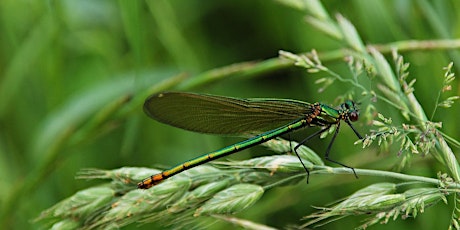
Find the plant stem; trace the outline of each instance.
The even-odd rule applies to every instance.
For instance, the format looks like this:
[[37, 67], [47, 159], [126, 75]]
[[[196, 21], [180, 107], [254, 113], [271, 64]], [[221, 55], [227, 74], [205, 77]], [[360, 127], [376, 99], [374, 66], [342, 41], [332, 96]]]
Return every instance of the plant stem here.
[[[182, 90], [186, 90], [219, 80], [230, 76], [240, 78], [263, 75], [262, 74], [287, 68], [293, 66], [294, 62], [276, 57], [258, 62], [243, 62], [213, 69], [198, 75], [183, 82], [178, 88]], [[367, 51], [369, 51], [371, 47], [382, 53], [390, 53], [393, 49], [397, 49], [400, 52], [418, 50], [434, 50], [455, 49], [460, 48], [460, 39], [447, 39], [445, 40], [424, 40], [420, 41], [416, 40], [409, 40], [383, 44], [371, 44], [366, 46]], [[340, 60], [353, 52], [349, 49], [339, 49], [325, 52], [319, 52], [318, 56], [322, 62], [326, 62]], [[308, 53], [298, 55], [307, 55], [310, 59], [311, 55]]]
[[[387, 171], [378, 170], [360, 169], [355, 168], [355, 172], [360, 176], [370, 176], [383, 177], [392, 178], [405, 181], [415, 181], [438, 185], [440, 184], [440, 180], [421, 176], [410, 175], [399, 173]], [[313, 174], [354, 174], [349, 168], [341, 167], [316, 166], [315, 166], [313, 167], [319, 170], [310, 172]], [[460, 184], [454, 183], [451, 188], [456, 188], [460, 189]]]

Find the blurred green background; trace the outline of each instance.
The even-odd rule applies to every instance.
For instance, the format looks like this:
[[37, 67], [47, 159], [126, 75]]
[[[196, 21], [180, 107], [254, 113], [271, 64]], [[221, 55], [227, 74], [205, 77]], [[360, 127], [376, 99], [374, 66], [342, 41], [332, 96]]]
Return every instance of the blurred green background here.
[[[292, 98], [311, 102], [320, 101], [331, 104], [337, 104], [337, 98], [350, 90], [337, 82], [320, 94], [314, 81], [323, 75], [306, 74], [306, 70], [294, 67], [275, 69], [253, 74], [231, 74], [221, 79], [211, 79], [193, 84], [194, 77], [212, 69], [243, 62], [261, 61], [277, 57], [279, 49], [301, 54], [315, 48], [319, 52], [342, 49], [344, 46], [305, 23], [305, 13], [274, 1], [261, 0], [207, 1], [188, 0], [114, 1], [101, 0], [27, 1], [1, 0], [0, 5], [0, 179], [1, 228], [36, 229], [41, 225], [32, 221], [44, 210], [80, 190], [102, 182], [75, 179], [76, 172], [84, 168], [113, 169], [124, 166], [161, 167], [170, 166], [212, 150], [218, 149], [241, 139], [216, 137], [188, 132], [160, 124], [148, 118], [142, 111], [143, 100], [156, 89], [173, 89], [240, 97], [259, 97]], [[340, 13], [354, 24], [366, 44], [383, 44], [404, 40], [452, 39], [460, 36], [460, 1], [399, 1], [334, 0], [323, 2], [330, 15]], [[300, 219], [314, 211], [313, 206], [324, 206], [373, 182], [384, 182], [382, 178], [361, 178], [357, 180], [348, 175], [311, 177], [311, 183], [269, 190], [258, 203], [239, 215], [253, 221], [281, 228], [299, 223]], [[416, 78], [415, 94], [426, 111], [432, 111], [437, 90], [442, 83], [443, 67], [453, 60], [457, 75], [460, 62], [459, 51], [439, 49], [403, 52], [406, 61], [410, 63], [410, 78]], [[358, 146], [353, 146], [355, 138], [347, 127], [339, 137], [335, 146], [334, 158], [357, 168], [390, 169], [398, 160], [396, 151], [378, 154], [372, 148], [363, 150]], [[407, 228], [426, 229], [447, 228], [453, 205], [439, 204], [413, 219], [393, 221], [386, 225], [376, 225], [373, 229]], [[459, 139], [458, 104], [447, 112], [440, 110], [434, 120], [443, 120], [443, 131], [454, 138]], [[429, 157], [413, 159], [412, 166], [403, 170], [410, 174], [432, 176], [442, 169]], [[361, 218], [350, 217], [327, 225], [326, 229], [341, 229], [345, 226], [358, 226]], [[348, 74], [346, 65], [340, 58], [323, 64], [343, 75]], [[328, 142], [323, 140], [315, 140], [307, 144], [319, 153], [324, 152]], [[259, 147], [229, 158], [246, 159], [264, 149]], [[388, 117], [399, 116], [396, 112], [376, 102], [376, 108]], [[355, 126], [364, 134], [370, 130], [367, 123], [359, 122]], [[230, 224], [218, 223], [215, 228], [229, 228]], [[458, 95], [458, 81], [454, 81], [453, 93]], [[160, 227], [160, 223], [142, 228]]]

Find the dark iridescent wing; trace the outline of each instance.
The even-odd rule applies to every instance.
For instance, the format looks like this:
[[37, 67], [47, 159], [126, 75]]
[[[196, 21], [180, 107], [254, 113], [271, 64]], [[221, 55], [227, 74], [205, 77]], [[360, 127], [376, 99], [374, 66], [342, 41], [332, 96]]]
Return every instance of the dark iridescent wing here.
[[164, 92], [150, 96], [145, 102], [144, 110], [148, 116], [163, 123], [183, 129], [202, 133], [232, 135], [241, 135], [265, 132], [282, 126], [304, 117], [312, 111], [311, 105], [305, 102], [286, 99], [243, 99], [221, 96], [180, 92]]

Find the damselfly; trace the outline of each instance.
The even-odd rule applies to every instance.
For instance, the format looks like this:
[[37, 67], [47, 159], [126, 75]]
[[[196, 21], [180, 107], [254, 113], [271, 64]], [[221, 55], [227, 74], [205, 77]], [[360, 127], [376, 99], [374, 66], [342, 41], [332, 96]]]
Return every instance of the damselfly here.
[[203, 155], [149, 177], [138, 183], [138, 188], [147, 189], [172, 176], [191, 168], [205, 163], [260, 144], [303, 127], [317, 126], [322, 128], [303, 140], [293, 149], [307, 173], [307, 182], [309, 177], [309, 172], [296, 151], [298, 147], [305, 143], [310, 139], [327, 131], [335, 125], [336, 129], [326, 150], [325, 159], [329, 161], [351, 169], [357, 178], [355, 170], [351, 167], [329, 158], [329, 154], [333, 143], [339, 131], [341, 120], [345, 121], [352, 129], [358, 138], [363, 138], [350, 123], [358, 120], [359, 115], [357, 106], [353, 101], [347, 100], [336, 109], [321, 103], [310, 103], [288, 99], [269, 99], [265, 98], [249, 99], [243, 99], [221, 96], [181, 92], [165, 92], [153, 95], [146, 99], [144, 106], [145, 113], [150, 117], [160, 122], [183, 129], [202, 133], [232, 135], [253, 135], [254, 137], [227, 147]]

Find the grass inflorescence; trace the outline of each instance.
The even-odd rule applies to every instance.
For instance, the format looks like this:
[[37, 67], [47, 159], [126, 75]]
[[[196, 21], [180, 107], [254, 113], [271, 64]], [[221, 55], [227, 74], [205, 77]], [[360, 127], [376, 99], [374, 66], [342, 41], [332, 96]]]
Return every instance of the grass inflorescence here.
[[[457, 196], [460, 188], [460, 168], [457, 159], [448, 143], [458, 147], [459, 141], [441, 131], [444, 122], [434, 119], [441, 108], [449, 109], [459, 97], [446, 95], [451, 91], [455, 76], [452, 63], [446, 63], [442, 76], [442, 85], [431, 96], [436, 100], [432, 112], [423, 109], [417, 97], [415, 86], [417, 78], [410, 75], [410, 66], [398, 51], [405, 50], [427, 49], [427, 43], [409, 41], [386, 45], [366, 45], [354, 25], [342, 15], [331, 17], [318, 1], [302, 5], [300, 1], [278, 1], [293, 8], [303, 10], [307, 22], [321, 33], [342, 44], [342, 48], [333, 52], [313, 52], [298, 54], [283, 50], [279, 52], [279, 58], [259, 62], [238, 64], [205, 72], [190, 80], [179, 80], [170, 86], [165, 81], [146, 91], [152, 93], [177, 86], [178, 89], [186, 89], [231, 76], [251, 76], [288, 67], [299, 68], [310, 74], [320, 74], [320, 78], [315, 80], [318, 93], [326, 92], [328, 88], [338, 85], [351, 89], [336, 97], [338, 101], [364, 96], [360, 102], [361, 122], [369, 124], [369, 131], [362, 140], [357, 141], [365, 151], [389, 152], [399, 159], [393, 168], [397, 171], [356, 168], [356, 173], [360, 176], [372, 177], [386, 182], [373, 183], [356, 190], [347, 197], [330, 206], [321, 208], [319, 212], [308, 214], [299, 226], [305, 228], [325, 225], [349, 216], [363, 216], [365, 223], [354, 227], [366, 228], [372, 225], [398, 219], [416, 218], [429, 207], [447, 203], [449, 196], [454, 196], [455, 207], [452, 213], [450, 226], [459, 230], [458, 223], [460, 200]], [[163, 227], [196, 229], [208, 227], [218, 220], [253, 229], [270, 229], [269, 226], [234, 217], [233, 214], [246, 210], [258, 202], [268, 189], [305, 182], [306, 172], [295, 155], [289, 154], [297, 143], [289, 140], [275, 139], [264, 144], [269, 150], [280, 154], [235, 161], [222, 161], [196, 167], [170, 178], [148, 190], [138, 190], [135, 184], [144, 178], [161, 171], [157, 169], [126, 167], [113, 170], [86, 169], [77, 176], [81, 179], [93, 179], [108, 180], [107, 183], [84, 189], [44, 211], [37, 219], [47, 227], [88, 229], [117, 228], [133, 224], [155, 223]], [[353, 174], [348, 168], [327, 166], [315, 152], [306, 146], [302, 146], [296, 151], [311, 174], [318, 175]], [[442, 168], [437, 175], [429, 176], [410, 175], [402, 172], [417, 156], [433, 158]], [[343, 61], [349, 71], [344, 73], [331, 69], [325, 62], [330, 57]], [[107, 113], [101, 113], [88, 129], [99, 127], [107, 117]], [[117, 110], [120, 103], [108, 109]], [[83, 141], [74, 136], [74, 143]], [[443, 47], [444, 41], [439, 41], [439, 47]], [[398, 111], [395, 116], [390, 110]]]

